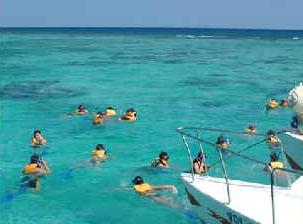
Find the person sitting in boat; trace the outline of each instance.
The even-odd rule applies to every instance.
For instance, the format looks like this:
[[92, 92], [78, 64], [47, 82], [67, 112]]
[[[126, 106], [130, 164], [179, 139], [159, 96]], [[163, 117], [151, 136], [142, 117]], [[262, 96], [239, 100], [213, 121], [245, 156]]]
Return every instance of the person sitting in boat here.
[[76, 115], [85, 115], [89, 112], [88, 111], [85, 106], [81, 105], [80, 104], [75, 112]]
[[274, 131], [270, 130], [266, 133], [266, 139], [267, 143], [271, 146], [278, 147], [280, 145], [279, 140], [279, 139], [275, 133]]
[[45, 139], [42, 135], [40, 130], [35, 130], [31, 139], [31, 145], [34, 146], [38, 146], [45, 145], [47, 143]]
[[116, 116], [117, 115], [116, 110], [112, 107], [108, 107], [106, 110], [106, 116], [109, 117]]
[[95, 125], [99, 125], [103, 124], [103, 123], [105, 119], [105, 115], [107, 115], [103, 112], [98, 112], [93, 116], [93, 121], [91, 122]]
[[169, 157], [167, 153], [165, 152], [161, 152], [159, 155], [159, 157], [152, 161], [151, 166], [151, 167], [160, 168], [167, 168], [169, 167], [168, 163]]
[[107, 159], [107, 152], [104, 145], [102, 144], [98, 144], [94, 150], [92, 151], [92, 155], [91, 162], [94, 163], [98, 163], [102, 162]]
[[280, 106], [283, 107], [287, 107], [288, 105], [288, 100], [284, 98], [284, 100], [283, 98], [280, 102]]
[[283, 163], [279, 161], [279, 157], [276, 153], [272, 153], [270, 156], [270, 161], [265, 169], [271, 171], [275, 168], [284, 168], [284, 167]]
[[203, 174], [207, 172], [208, 171], [208, 167], [206, 167], [205, 162], [206, 157], [204, 153], [200, 152], [199, 152], [197, 156], [193, 161], [193, 172], [196, 174]]
[[256, 126], [252, 124], [248, 125], [249, 126], [245, 129], [245, 133], [250, 134], [255, 134], [257, 129], [256, 130]]
[[226, 138], [222, 135], [220, 135], [217, 139], [216, 146], [221, 149], [224, 150], [228, 149], [230, 145], [229, 139]]
[[277, 100], [275, 99], [270, 99], [267, 104], [266, 107], [269, 111], [269, 109], [274, 109], [278, 108], [279, 104]]
[[135, 121], [137, 117], [137, 113], [133, 108], [129, 108], [124, 115], [120, 118], [119, 119], [119, 120], [124, 121]]

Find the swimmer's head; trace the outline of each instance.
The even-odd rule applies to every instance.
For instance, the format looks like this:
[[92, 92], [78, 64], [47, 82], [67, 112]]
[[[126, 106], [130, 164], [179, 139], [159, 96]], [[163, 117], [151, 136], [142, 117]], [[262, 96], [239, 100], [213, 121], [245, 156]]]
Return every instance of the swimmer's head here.
[[129, 110], [128, 108], [126, 112], [129, 113], [135, 112], [136, 111], [132, 108], [129, 108]]
[[144, 181], [142, 177], [140, 176], [136, 176], [132, 181], [132, 183], [136, 184], [134, 185], [139, 185], [144, 183]]
[[41, 131], [39, 130], [35, 130], [33, 134], [33, 135], [40, 134], [41, 134]]
[[96, 146], [96, 150], [105, 150], [105, 146], [103, 144], [99, 144]]
[[106, 110], [116, 110], [112, 107], [110, 106], [106, 108], [108, 109]]
[[253, 124], [249, 124], [248, 127], [248, 129], [256, 129], [256, 126]]
[[271, 162], [275, 162], [279, 160], [279, 158], [277, 154], [276, 153], [272, 153], [270, 156]]
[[169, 158], [168, 154], [166, 152], [162, 152], [159, 154], [159, 158], [167, 161]]
[[33, 163], [39, 163], [40, 161], [41, 160], [39, 155], [35, 154], [33, 155], [32, 155], [30, 160], [32, 164]]
[[275, 135], [275, 132], [272, 130], [268, 130], [270, 131], [267, 131], [266, 135], [268, 136], [273, 135]]
[[79, 105], [78, 108], [78, 110], [85, 110], [86, 109], [83, 105]]
[[199, 152], [197, 155], [197, 159], [202, 160], [206, 158], [205, 153]]

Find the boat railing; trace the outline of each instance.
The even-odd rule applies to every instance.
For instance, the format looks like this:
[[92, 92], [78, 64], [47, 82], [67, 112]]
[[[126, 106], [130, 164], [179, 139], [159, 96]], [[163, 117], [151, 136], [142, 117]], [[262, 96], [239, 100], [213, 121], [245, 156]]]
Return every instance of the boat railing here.
[[[216, 143], [207, 140], [201, 137], [203, 131], [206, 132], [212, 132], [227, 133], [235, 135], [248, 135], [244, 132], [238, 132], [227, 130], [207, 128], [187, 127], [181, 127], [176, 130], [181, 136], [187, 153], [190, 165], [192, 177], [192, 181], [195, 181], [195, 176], [193, 164], [193, 159], [192, 152], [190, 148], [189, 139], [196, 141], [198, 145], [199, 151], [204, 154], [205, 152], [203, 145], [204, 144], [211, 146], [218, 152], [219, 160], [210, 165], [212, 166], [216, 165], [220, 163], [221, 165], [223, 176], [225, 181], [227, 198], [227, 204], [230, 204], [231, 200], [230, 191], [230, 187], [228, 173], [226, 167], [225, 160], [229, 159], [235, 156], [243, 158], [262, 165], [267, 168], [268, 163], [263, 162], [243, 154], [242, 153], [258, 145], [266, 143], [266, 135], [258, 134], [253, 135], [261, 137], [261, 140], [254, 143], [240, 150], [235, 151], [228, 148], [229, 155], [222, 155], [222, 150], [218, 147]], [[274, 188], [276, 181], [277, 171], [284, 171], [288, 183], [287, 187], [291, 187], [291, 179], [289, 174], [303, 175], [302, 171], [298, 171], [284, 168], [276, 168], [271, 170], [270, 177], [272, 206], [273, 224], [275, 224], [275, 209], [274, 202], [275, 204], [274, 195]], [[280, 143], [281, 152], [285, 165], [287, 160], [285, 155], [285, 151], [282, 143], [280, 140], [279, 145]], [[205, 168], [209, 164], [206, 164], [205, 157], [203, 157]], [[210, 175], [206, 168], [206, 173], [203, 175]]]

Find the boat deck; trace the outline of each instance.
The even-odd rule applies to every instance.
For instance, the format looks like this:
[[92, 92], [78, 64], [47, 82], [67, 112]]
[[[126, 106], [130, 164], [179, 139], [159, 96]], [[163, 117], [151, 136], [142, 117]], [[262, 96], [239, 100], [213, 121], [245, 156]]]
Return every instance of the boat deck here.
[[[231, 209], [249, 218], [254, 220], [258, 223], [267, 224], [272, 224], [272, 212], [271, 193], [270, 186], [255, 183], [251, 183], [237, 180], [229, 180], [230, 186], [230, 191], [231, 203], [227, 204], [228, 201], [225, 181], [223, 178], [219, 178], [195, 175], [195, 181], [192, 183], [192, 175], [184, 172], [181, 176], [183, 180], [200, 192], [224, 204]], [[292, 184], [291, 188], [274, 187], [275, 202], [276, 224], [284, 224], [288, 223], [295, 224], [303, 224], [303, 177], [301, 177]]]

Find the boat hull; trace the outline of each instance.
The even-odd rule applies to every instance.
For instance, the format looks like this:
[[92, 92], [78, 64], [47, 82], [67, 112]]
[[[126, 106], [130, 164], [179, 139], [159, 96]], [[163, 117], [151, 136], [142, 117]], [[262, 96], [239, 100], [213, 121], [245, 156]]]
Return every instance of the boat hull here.
[[302, 135], [294, 134], [289, 132], [285, 132], [280, 134], [279, 137], [281, 140], [283, 144], [283, 146], [286, 152], [286, 156], [288, 160], [288, 161], [293, 169], [302, 170], [303, 170], [303, 137]]

